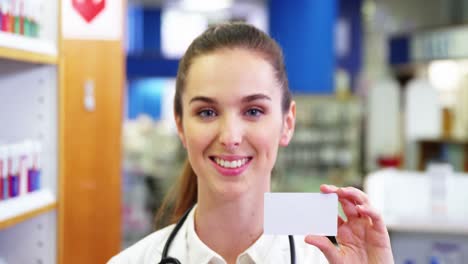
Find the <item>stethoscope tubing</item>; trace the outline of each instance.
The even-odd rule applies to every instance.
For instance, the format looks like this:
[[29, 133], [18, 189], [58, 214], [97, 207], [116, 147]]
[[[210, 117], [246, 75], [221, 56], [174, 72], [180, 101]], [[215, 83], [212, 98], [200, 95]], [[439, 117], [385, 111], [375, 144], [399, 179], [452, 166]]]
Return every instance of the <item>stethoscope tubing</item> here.
[[[194, 205], [189, 208], [179, 220], [174, 228], [171, 232], [165, 244], [159, 264], [180, 264], [180, 261], [177, 259], [172, 257], [168, 257], [168, 253], [170, 246], [181, 227], [184, 223], [190, 212], [193, 209]], [[290, 256], [291, 264], [295, 264], [296, 263], [296, 259], [295, 248], [294, 239], [292, 235], [289, 235], [288, 238], [289, 238]]]
[[194, 205], [192, 205], [184, 214], [179, 220], [174, 228], [170, 234], [166, 242], [162, 253], [162, 256], [161, 263], [163, 259], [167, 258], [169, 249], [171, 244], [172, 243], [180, 228], [181, 228], [189, 214], [192, 209], [193, 209]]

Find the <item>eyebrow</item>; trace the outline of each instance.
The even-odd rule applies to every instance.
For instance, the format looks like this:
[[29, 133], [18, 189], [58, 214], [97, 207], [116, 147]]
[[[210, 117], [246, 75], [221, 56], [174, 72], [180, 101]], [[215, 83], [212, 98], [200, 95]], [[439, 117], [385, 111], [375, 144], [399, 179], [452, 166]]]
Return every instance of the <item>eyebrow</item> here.
[[212, 99], [213, 98], [202, 96], [196, 96], [192, 98], [189, 103], [190, 104], [194, 102], [199, 101], [207, 103], [213, 104], [217, 103], [216, 100]]
[[[258, 100], [270, 100], [271, 102], [271, 98], [268, 96], [264, 94], [255, 94], [244, 97], [241, 101], [242, 103], [246, 103]], [[209, 97], [203, 96], [196, 96], [192, 98], [189, 103], [190, 104], [194, 102], [199, 101], [212, 104], [216, 104], [218, 102], [214, 99]]]
[[246, 103], [258, 100], [270, 100], [271, 102], [271, 98], [268, 96], [264, 94], [252, 94], [254, 95], [250, 95], [243, 98], [242, 101], [244, 103]]

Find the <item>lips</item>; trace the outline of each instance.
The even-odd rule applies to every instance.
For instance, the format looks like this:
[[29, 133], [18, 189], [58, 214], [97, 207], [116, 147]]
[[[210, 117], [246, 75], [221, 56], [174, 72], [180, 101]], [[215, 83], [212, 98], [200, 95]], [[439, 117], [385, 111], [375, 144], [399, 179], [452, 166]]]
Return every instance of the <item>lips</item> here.
[[232, 169], [240, 167], [244, 165], [245, 165], [245, 163], [249, 161], [249, 158], [245, 158], [234, 160], [230, 160], [232, 161], [222, 159], [217, 157], [215, 157], [214, 160], [219, 166], [226, 168], [232, 168]]
[[215, 166], [216, 169], [222, 174], [226, 176], [235, 176], [240, 174], [247, 168], [250, 163], [252, 159], [252, 157], [248, 156], [210, 156], [210, 158], [213, 162]]

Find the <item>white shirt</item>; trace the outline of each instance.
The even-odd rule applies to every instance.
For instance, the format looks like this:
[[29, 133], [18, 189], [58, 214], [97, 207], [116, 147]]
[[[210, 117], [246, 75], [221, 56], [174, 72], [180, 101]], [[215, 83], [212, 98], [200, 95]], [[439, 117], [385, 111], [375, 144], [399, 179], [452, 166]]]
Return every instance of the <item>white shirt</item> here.
[[[226, 261], [218, 254], [212, 250], [201, 241], [195, 231], [194, 224], [194, 208], [192, 210], [171, 244], [168, 254], [168, 256], [177, 258], [183, 264], [226, 264]], [[156, 264], [160, 262], [163, 249], [169, 235], [175, 225], [171, 225], [149, 235], [112, 258], [107, 264]], [[290, 263], [290, 252], [288, 236], [262, 235], [254, 244], [241, 254], [237, 258], [236, 264], [282, 263]], [[318, 263], [316, 264], [328, 263], [321, 251], [317, 248], [304, 242], [304, 237], [300, 236], [295, 236], [296, 263]], [[235, 237], [226, 239], [237, 239]]]

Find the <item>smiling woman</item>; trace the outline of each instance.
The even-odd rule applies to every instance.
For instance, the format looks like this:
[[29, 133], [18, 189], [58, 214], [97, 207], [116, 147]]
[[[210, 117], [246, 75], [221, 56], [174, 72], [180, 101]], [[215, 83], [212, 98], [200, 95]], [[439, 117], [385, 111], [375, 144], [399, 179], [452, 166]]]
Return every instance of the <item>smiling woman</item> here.
[[[218, 202], [224, 203], [232, 200], [247, 199], [258, 202], [258, 206], [263, 207], [261, 198], [269, 189], [271, 172], [275, 162], [279, 144], [287, 145], [294, 122], [294, 109], [289, 109], [284, 115], [280, 106], [282, 97], [281, 90], [275, 78], [273, 69], [268, 62], [254, 52], [239, 47], [229, 49], [221, 49], [210, 54], [201, 56], [193, 60], [182, 97], [182, 115], [176, 118], [180, 137], [188, 152], [189, 161], [197, 177], [198, 187], [198, 211], [205, 210], [203, 206]], [[241, 163], [245, 161], [243, 166], [237, 167], [237, 162]]]
[[328, 261], [332, 263], [393, 263], [387, 230], [380, 217], [370, 206], [366, 195], [354, 188], [337, 188], [333, 186], [322, 186], [321, 191], [325, 193], [336, 193], [347, 216], [346, 222], [339, 217], [338, 236], [339, 250], [325, 237], [289, 237], [275, 236], [263, 235], [263, 213], [264, 193], [270, 191], [271, 172], [275, 164], [279, 147], [287, 146], [293, 134], [296, 114], [295, 102], [291, 99], [281, 50], [274, 40], [256, 28], [242, 23], [230, 23], [211, 27], [192, 42], [180, 63], [177, 77], [174, 109], [178, 134], [188, 154], [188, 161], [176, 187], [170, 194], [160, 212], [164, 212], [172, 205], [172, 220], [178, 225], [171, 225], [150, 235], [112, 259], [110, 263], [204, 263], [284, 263], [293, 262], [304, 263], [320, 263]]

